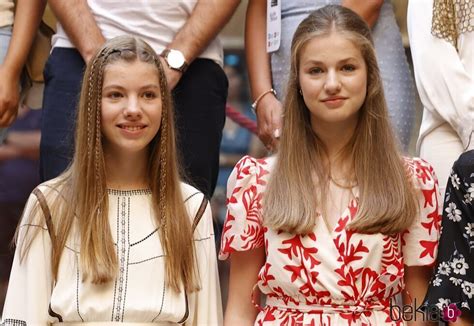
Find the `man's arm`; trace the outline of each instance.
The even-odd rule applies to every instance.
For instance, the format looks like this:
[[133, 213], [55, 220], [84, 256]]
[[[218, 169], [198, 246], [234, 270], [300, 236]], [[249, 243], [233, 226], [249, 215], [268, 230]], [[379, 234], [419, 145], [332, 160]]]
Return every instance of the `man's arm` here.
[[[229, 20], [239, 4], [241, 0], [198, 0], [198, 1], [191, 15], [185, 24], [178, 32], [168, 47], [172, 49], [176, 49], [182, 52], [187, 62], [191, 63], [195, 58], [199, 56], [208, 45], [217, 35]], [[174, 88], [181, 77], [181, 73], [175, 70], [170, 69], [166, 64], [164, 64], [170, 88]], [[59, 2], [64, 0], [54, 0]]]
[[86, 63], [90, 60], [97, 50], [106, 41], [94, 18], [87, 3], [87, 0], [76, 0], [72, 1], [56, 0], [49, 0], [49, 4], [55, 15], [71, 41], [80, 53]]
[[46, 0], [18, 0], [16, 5], [13, 32], [7, 53], [4, 61], [0, 66], [0, 127], [7, 126], [13, 122], [18, 112], [19, 92], [19, 83], [21, 72], [25, 63], [32, 44], [46, 4]]

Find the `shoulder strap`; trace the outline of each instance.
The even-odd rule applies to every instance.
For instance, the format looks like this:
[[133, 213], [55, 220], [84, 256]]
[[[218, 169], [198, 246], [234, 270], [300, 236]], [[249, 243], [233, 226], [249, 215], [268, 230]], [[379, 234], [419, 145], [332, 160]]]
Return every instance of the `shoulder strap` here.
[[55, 243], [56, 239], [56, 235], [55, 234], [51, 215], [46, 199], [44, 195], [39, 188], [35, 188], [32, 193], [37, 197], [45, 218], [45, 220], [52, 243]]
[[205, 211], [208, 201], [205, 195], [204, 195], [201, 203], [199, 208], [193, 221], [192, 227], [192, 231], [194, 232], [202, 217]]

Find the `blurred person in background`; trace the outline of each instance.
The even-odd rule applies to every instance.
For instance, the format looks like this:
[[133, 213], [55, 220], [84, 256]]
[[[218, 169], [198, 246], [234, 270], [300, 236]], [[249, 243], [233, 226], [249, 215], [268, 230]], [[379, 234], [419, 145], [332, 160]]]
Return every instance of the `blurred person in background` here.
[[[13, 254], [10, 244], [13, 238], [15, 229], [29, 193], [39, 183], [38, 172], [39, 141], [40, 139], [39, 128], [41, 112], [31, 110], [25, 106], [21, 105], [21, 83], [24, 67], [33, 42], [46, 4], [46, 0], [0, 0], [0, 226], [0, 308], [3, 307], [3, 301], [13, 258]], [[14, 122], [18, 114], [18, 120]], [[6, 128], [11, 125], [10, 130]]]
[[416, 83], [421, 101], [423, 105], [423, 115], [417, 145], [417, 151], [421, 157], [432, 164], [438, 177], [442, 196], [444, 195], [452, 165], [462, 152], [474, 148], [474, 14], [474, 0], [410, 0], [408, 5], [407, 22]]
[[23, 69], [46, 4], [46, 0], [0, 0], [0, 104], [0, 145], [6, 136], [6, 129], [14, 120], [18, 112], [20, 97], [20, 80]]

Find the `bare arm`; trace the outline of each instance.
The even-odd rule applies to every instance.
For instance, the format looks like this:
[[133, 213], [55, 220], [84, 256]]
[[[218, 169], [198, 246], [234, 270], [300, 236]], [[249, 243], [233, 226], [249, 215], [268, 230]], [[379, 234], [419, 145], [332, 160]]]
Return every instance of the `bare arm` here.
[[382, 6], [384, 1], [382, 0], [367, 0], [363, 1], [357, 0], [343, 0], [340, 5], [347, 7], [355, 12], [365, 20], [370, 27], [374, 26], [377, 20]]
[[[190, 63], [204, 51], [209, 44], [218, 34], [232, 16], [241, 0], [198, 0], [197, 4], [188, 20], [175, 36], [173, 40], [168, 46], [168, 48], [180, 50], [183, 54], [187, 62]], [[176, 85], [181, 77], [181, 73], [168, 67], [165, 63], [166, 72], [169, 86], [172, 90]]]
[[49, 4], [55, 15], [67, 34], [71, 41], [80, 53], [86, 63], [90, 60], [97, 50], [105, 41], [105, 39], [96, 22], [89, 8], [86, 0], [76, 0], [72, 1], [56, 0], [49, 0]]
[[19, 96], [19, 83], [21, 72], [25, 63], [33, 41], [46, 4], [46, 0], [18, 0], [16, 6], [13, 31], [12, 36], [4, 62], [0, 66], [0, 76], [3, 76], [0, 80], [0, 127], [10, 125], [14, 120], [18, 112]]
[[229, 291], [226, 311], [224, 321], [224, 326], [237, 326], [254, 325], [258, 311], [251, 302], [250, 297], [253, 287], [256, 283], [259, 270], [263, 266], [265, 259], [264, 247], [244, 252], [235, 252], [231, 254], [229, 284]]
[[[403, 302], [406, 304], [410, 304], [414, 306], [415, 302], [417, 307], [422, 303], [426, 294], [428, 287], [429, 280], [432, 273], [431, 267], [423, 266], [405, 266], [405, 281], [406, 289], [410, 296], [409, 297], [405, 291], [403, 297]], [[432, 323], [424, 322], [420, 320], [420, 316], [416, 316], [418, 317], [416, 322], [414, 321], [408, 322], [408, 325], [435, 325]]]
[[[262, 94], [272, 88], [272, 79], [270, 57], [266, 50], [266, 0], [251, 0], [248, 4], [246, 16], [245, 35], [245, 47], [252, 99], [254, 100]], [[269, 93], [260, 100], [256, 109], [259, 137], [268, 149], [273, 149], [278, 145], [273, 133], [277, 129], [281, 129], [281, 125], [282, 105], [272, 93]], [[280, 97], [284, 94], [278, 94]]]

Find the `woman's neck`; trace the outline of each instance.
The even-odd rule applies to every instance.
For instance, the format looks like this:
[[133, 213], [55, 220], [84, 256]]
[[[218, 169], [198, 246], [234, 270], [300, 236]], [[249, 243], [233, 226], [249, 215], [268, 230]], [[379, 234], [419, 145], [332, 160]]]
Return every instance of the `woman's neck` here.
[[355, 125], [353, 126], [349, 125], [339, 126], [330, 125], [332, 126], [324, 126], [322, 125], [317, 127], [314, 131], [326, 148], [329, 162], [332, 162], [337, 160], [344, 149], [349, 143], [355, 131]]
[[149, 187], [149, 181], [147, 176], [148, 166], [148, 155], [132, 154], [125, 155], [127, 154], [118, 155], [114, 154], [109, 156], [105, 155], [106, 177], [107, 183], [107, 188], [122, 190], [143, 189]]
[[323, 124], [319, 123], [317, 127], [313, 129], [317, 136], [324, 145], [326, 150], [327, 159], [326, 164], [329, 170], [328, 172], [332, 178], [343, 179], [347, 179], [352, 177], [352, 168], [353, 166], [351, 157], [347, 157], [348, 153], [344, 151], [354, 135], [357, 123], [351, 122], [353, 123], [333, 123]]

